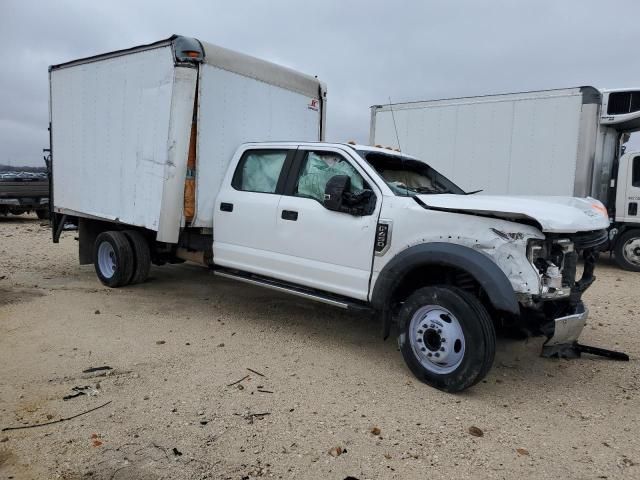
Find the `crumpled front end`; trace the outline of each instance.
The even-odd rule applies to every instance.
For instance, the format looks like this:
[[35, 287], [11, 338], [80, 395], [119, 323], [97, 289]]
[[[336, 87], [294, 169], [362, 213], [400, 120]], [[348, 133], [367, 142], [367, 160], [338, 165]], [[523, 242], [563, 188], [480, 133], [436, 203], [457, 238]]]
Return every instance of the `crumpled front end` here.
[[588, 316], [588, 310], [582, 302], [582, 296], [595, 280], [594, 270], [599, 249], [607, 242], [606, 229], [590, 232], [582, 232], [577, 234], [548, 236], [545, 240], [530, 240], [527, 249], [527, 256], [540, 278], [540, 293], [536, 295], [520, 295], [523, 319], [530, 328], [537, 329], [548, 338], [543, 349], [543, 356], [571, 358], [579, 356], [579, 352], [576, 348], [577, 341], [586, 323]]

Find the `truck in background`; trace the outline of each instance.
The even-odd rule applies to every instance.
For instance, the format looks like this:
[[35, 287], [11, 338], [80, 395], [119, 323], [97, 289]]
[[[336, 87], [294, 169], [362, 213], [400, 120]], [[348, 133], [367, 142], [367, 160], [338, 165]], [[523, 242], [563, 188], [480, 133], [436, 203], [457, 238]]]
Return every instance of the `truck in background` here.
[[457, 182], [464, 190], [492, 194], [592, 197], [604, 203], [610, 218], [609, 240], [604, 249], [614, 253], [618, 266], [628, 270], [640, 271], [640, 153], [626, 151], [625, 146], [630, 134], [640, 130], [640, 90], [625, 89], [601, 90], [589, 86], [563, 89], [379, 105], [371, 106], [370, 141], [372, 145], [389, 145], [422, 158], [432, 166]]
[[[53, 241], [57, 242], [65, 225], [78, 224], [80, 264], [92, 263], [100, 282], [114, 288], [145, 281], [151, 265], [191, 260], [210, 268], [216, 275], [277, 290], [345, 309], [367, 312], [381, 319], [385, 339], [395, 324], [402, 353], [409, 368], [422, 381], [447, 392], [461, 391], [479, 382], [491, 368], [495, 353], [495, 327], [506, 323], [548, 337], [543, 354], [573, 358], [586, 350], [576, 342], [589, 313], [580, 297], [593, 281], [594, 252], [607, 238], [608, 219], [601, 202], [574, 198], [522, 199], [471, 196], [419, 159], [377, 148], [323, 142], [326, 105], [326, 87], [316, 78], [193, 39], [175, 36], [161, 42], [50, 67], [51, 157], [53, 218]], [[577, 258], [585, 259], [584, 273], [576, 269]]]
[[0, 215], [20, 215], [31, 212], [35, 212], [40, 219], [44, 219], [49, 218], [49, 180], [47, 172], [43, 171], [27, 171], [19, 169], [13, 170], [0, 171]]

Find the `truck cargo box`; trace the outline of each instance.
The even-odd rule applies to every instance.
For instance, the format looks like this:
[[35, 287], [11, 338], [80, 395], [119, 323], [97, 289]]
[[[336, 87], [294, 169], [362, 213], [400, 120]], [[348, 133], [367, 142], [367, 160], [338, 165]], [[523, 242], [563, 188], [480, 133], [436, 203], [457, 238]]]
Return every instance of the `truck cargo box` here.
[[402, 147], [402, 151], [420, 158], [468, 191], [479, 189], [488, 194], [551, 195], [587, 196], [592, 194], [592, 171], [595, 155], [600, 93], [591, 86], [563, 89], [391, 104], [371, 106], [371, 122], [370, 143], [387, 146]]
[[[63, 214], [100, 219], [142, 227], [157, 232], [157, 241], [176, 243], [182, 226], [212, 228], [213, 204], [228, 163], [239, 144], [250, 141], [287, 140], [314, 141], [323, 140], [326, 93], [324, 86], [318, 79], [265, 61], [186, 37], [174, 36], [151, 44], [83, 59], [50, 67], [50, 115], [54, 211]], [[194, 213], [192, 219], [184, 216], [185, 184], [188, 178], [195, 184]], [[190, 143], [196, 164], [187, 168]]]

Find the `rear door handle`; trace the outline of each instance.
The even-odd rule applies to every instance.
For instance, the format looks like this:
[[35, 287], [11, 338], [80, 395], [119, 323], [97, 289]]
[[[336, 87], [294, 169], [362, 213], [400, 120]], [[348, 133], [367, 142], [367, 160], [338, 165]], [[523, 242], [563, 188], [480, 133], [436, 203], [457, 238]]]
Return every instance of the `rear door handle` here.
[[286, 220], [297, 221], [298, 216], [298, 212], [289, 210], [283, 210], [281, 216], [282, 219]]
[[233, 204], [231, 203], [222, 202], [220, 205], [220, 210], [223, 211], [228, 212], [232, 212], [233, 210]]

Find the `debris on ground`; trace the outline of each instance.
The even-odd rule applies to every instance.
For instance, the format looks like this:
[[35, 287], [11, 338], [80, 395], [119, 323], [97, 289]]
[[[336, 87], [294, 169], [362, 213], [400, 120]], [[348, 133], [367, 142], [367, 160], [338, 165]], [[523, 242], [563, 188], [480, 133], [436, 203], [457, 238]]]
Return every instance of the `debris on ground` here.
[[[254, 424], [255, 419], [259, 420], [261, 420], [266, 416], [271, 415], [271, 413], [270, 412], [258, 413], [251, 413], [249, 412], [240, 416], [250, 424]], [[241, 415], [239, 414], [234, 414], [237, 415]]]
[[100, 371], [104, 371], [113, 370], [113, 368], [105, 365], [106, 366], [92, 367], [91, 367], [82, 371], [82, 373], [91, 373]]
[[95, 314], [97, 315], [101, 313], [99, 309], [97, 309], [94, 311], [94, 315]]
[[484, 433], [481, 429], [475, 426], [470, 426], [468, 430], [469, 434], [470, 434], [473, 436], [479, 437], [483, 437]]
[[113, 401], [109, 401], [96, 407], [77, 414], [70, 417], [67, 417], [52, 421], [43, 423], [14, 427], [6, 427], [1, 430], [0, 431], [5, 431], [18, 430], [39, 427], [59, 423], [77, 418], [78, 417], [87, 414], [104, 407], [110, 404]]
[[99, 391], [91, 386], [74, 386], [72, 389], [73, 393], [63, 397], [64, 401], [78, 397], [84, 395], [90, 396], [94, 396], [98, 395]]
[[100, 439], [100, 435], [96, 433], [94, 433], [90, 435], [91, 441], [93, 447], [98, 447], [102, 445], [103, 443], [104, 442]]
[[261, 377], [265, 377], [265, 375], [257, 371], [247, 367], [247, 370]]
[[342, 447], [338, 446], [331, 448], [328, 453], [333, 457], [337, 457], [341, 455], [345, 452]]
[[371, 428], [370, 433], [375, 436], [379, 436], [381, 434], [381, 430], [379, 427], [375, 426]]
[[162, 345], [166, 343], [166, 341], [164, 340], [160, 340], [156, 341], [156, 344], [158, 345]]
[[227, 387], [229, 387], [233, 386], [242, 382], [250, 377], [248, 374], [240, 379], [230, 384], [227, 384]]
[[175, 456], [181, 456], [184, 454], [180, 451], [175, 447], [173, 447], [172, 451]]
[[529, 455], [529, 451], [527, 449], [523, 448], [517, 448], [516, 451], [519, 455], [523, 456], [527, 456]]

